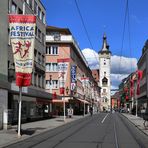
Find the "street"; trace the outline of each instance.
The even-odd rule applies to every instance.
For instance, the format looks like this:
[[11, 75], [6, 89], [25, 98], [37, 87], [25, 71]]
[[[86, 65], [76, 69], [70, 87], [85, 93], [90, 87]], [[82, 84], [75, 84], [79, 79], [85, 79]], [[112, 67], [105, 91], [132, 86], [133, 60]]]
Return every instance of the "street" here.
[[124, 117], [119, 113], [99, 113], [101, 114], [96, 114], [91, 117], [92, 116], [87, 116], [85, 117], [57, 128], [43, 133], [39, 135], [32, 137], [18, 143], [12, 144], [7, 148], [15, 148], [19, 147], [24, 148], [30, 147], [35, 148], [42, 148], [40, 147], [47, 148], [147, 148], [148, 143], [148, 139], [146, 135], [145, 135], [141, 132], [135, 127]]

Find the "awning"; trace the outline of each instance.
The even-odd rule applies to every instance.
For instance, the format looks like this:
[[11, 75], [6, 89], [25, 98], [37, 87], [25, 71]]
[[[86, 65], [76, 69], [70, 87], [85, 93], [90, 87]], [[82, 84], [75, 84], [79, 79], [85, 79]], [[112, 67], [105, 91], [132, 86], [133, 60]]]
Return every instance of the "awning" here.
[[[60, 99], [52, 99], [51, 102], [54, 103], [63, 103], [64, 101]], [[65, 99], [65, 103], [67, 103], [69, 101]]]
[[90, 104], [91, 103], [85, 100], [76, 98], [78, 99], [76, 100], [80, 100], [79, 101], [86, 104]]

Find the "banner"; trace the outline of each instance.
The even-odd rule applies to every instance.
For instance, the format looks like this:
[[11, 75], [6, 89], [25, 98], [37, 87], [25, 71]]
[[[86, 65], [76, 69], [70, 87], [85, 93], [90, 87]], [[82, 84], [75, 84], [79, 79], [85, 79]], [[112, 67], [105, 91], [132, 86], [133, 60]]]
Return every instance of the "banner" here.
[[71, 68], [71, 90], [74, 90], [76, 86], [76, 70], [77, 66], [76, 65], [72, 65]]
[[65, 88], [64, 90], [65, 86], [65, 84], [67, 76], [68, 68], [70, 59], [68, 58], [64, 58], [66, 59], [57, 59], [58, 67], [58, 71], [59, 75], [58, 78], [60, 91], [61, 92], [59, 93], [64, 95]]
[[10, 35], [11, 42], [14, 58], [15, 67], [16, 75], [16, 85], [19, 86], [30, 86], [31, 84], [31, 75], [33, 67], [34, 55], [34, 46], [35, 30], [36, 16], [30, 15], [9, 15], [9, 19]]

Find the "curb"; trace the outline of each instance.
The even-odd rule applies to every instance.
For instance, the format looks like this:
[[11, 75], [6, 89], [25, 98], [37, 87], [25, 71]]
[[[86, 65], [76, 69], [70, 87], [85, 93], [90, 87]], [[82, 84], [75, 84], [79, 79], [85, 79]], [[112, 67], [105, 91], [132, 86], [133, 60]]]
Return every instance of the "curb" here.
[[129, 120], [131, 124], [132, 123], [136, 128], [147, 136], [148, 136], [148, 135], [145, 131], [138, 127], [140, 126], [137, 125], [133, 122], [126, 116], [123, 114], [120, 115], [124, 116], [127, 120], [128, 118], [128, 122]]

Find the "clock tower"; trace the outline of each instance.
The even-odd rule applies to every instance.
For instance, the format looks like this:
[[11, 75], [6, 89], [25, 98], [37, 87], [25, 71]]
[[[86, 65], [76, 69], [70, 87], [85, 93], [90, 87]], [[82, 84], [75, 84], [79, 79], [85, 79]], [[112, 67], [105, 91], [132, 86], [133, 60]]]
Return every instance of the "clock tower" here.
[[103, 36], [103, 42], [102, 49], [100, 50], [98, 54], [99, 54], [99, 69], [100, 67], [99, 71], [100, 79], [99, 77], [100, 82], [101, 92], [101, 109], [103, 110], [107, 110], [108, 112], [111, 108], [111, 84], [110, 77], [111, 61], [111, 51], [109, 49], [109, 45], [107, 43], [107, 38], [105, 34]]

